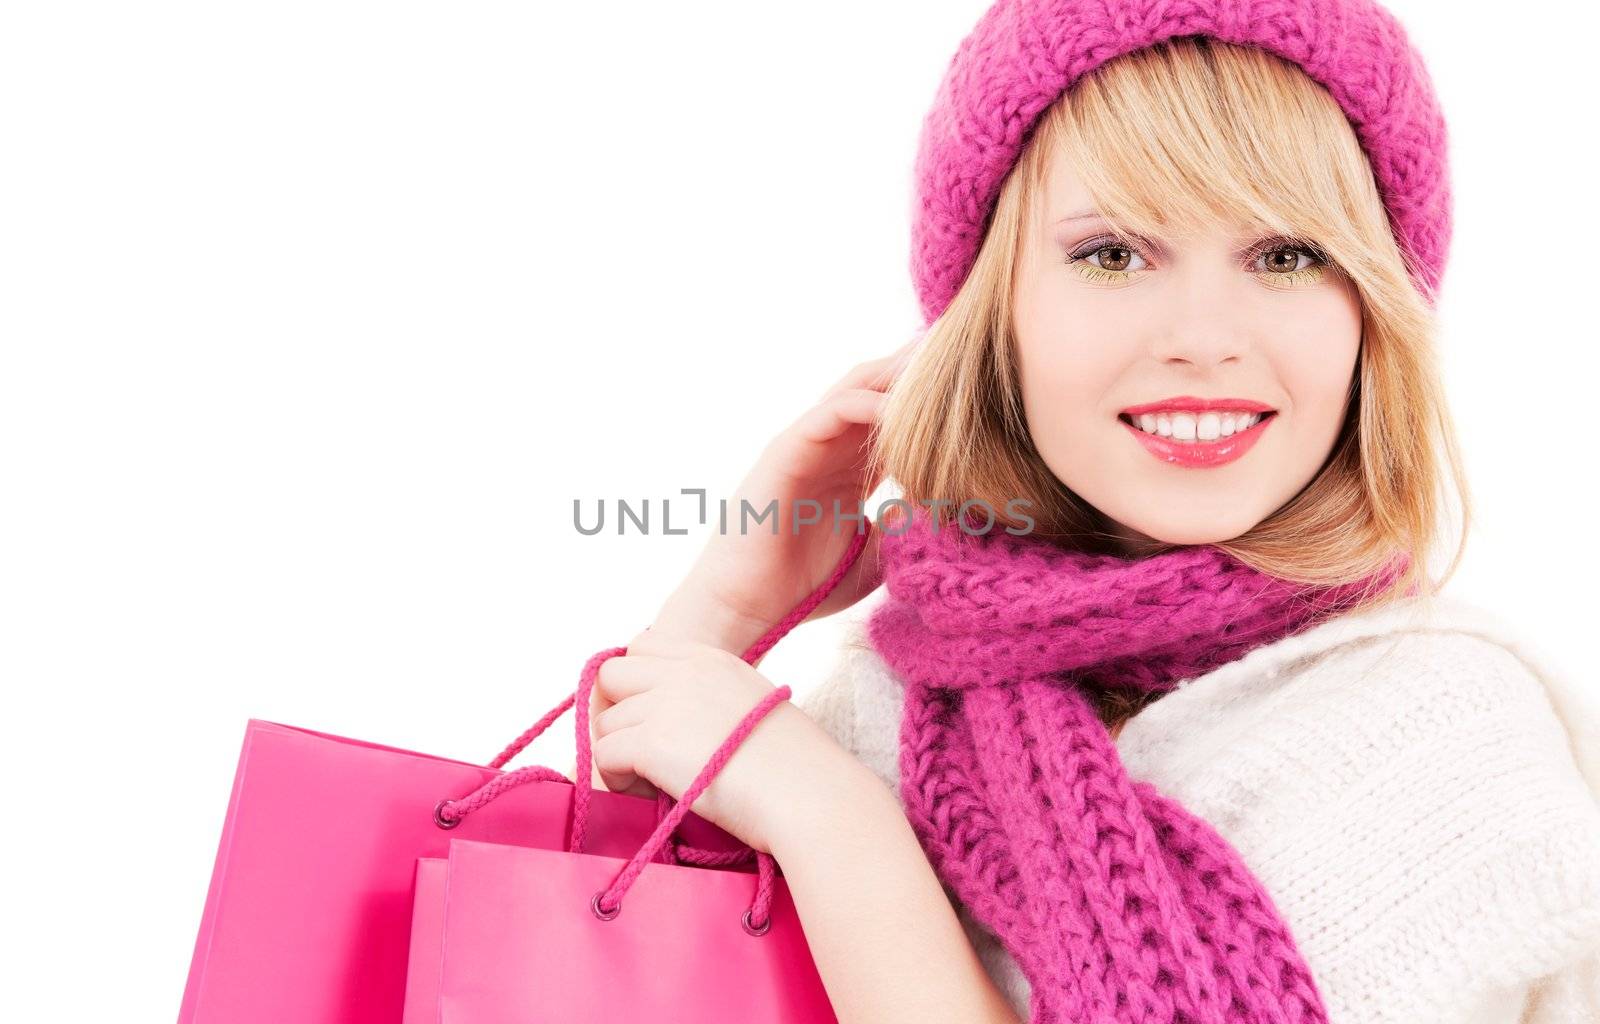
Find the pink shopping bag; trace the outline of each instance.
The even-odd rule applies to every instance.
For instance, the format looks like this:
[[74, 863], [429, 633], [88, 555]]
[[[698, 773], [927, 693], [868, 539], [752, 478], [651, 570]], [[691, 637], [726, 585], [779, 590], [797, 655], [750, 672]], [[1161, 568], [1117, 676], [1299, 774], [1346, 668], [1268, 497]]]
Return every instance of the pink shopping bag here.
[[[404, 1024], [594, 1024], [637, 1019], [693, 1020], [699, 1024], [826, 1024], [836, 1019], [812, 959], [792, 899], [770, 856], [752, 851], [707, 850], [674, 841], [677, 825], [761, 717], [790, 694], [787, 686], [770, 693], [725, 740], [678, 802], [659, 794], [657, 806], [667, 813], [629, 858], [582, 851], [587, 840], [581, 794], [568, 847], [537, 849], [458, 838], [451, 842], [447, 860], [424, 858], [417, 863]], [[523, 784], [516, 771], [440, 808], [441, 820], [454, 826], [468, 821]], [[589, 662], [575, 700], [584, 708], [605, 652]], [[592, 758], [585, 727], [578, 732], [578, 775], [587, 776]], [[723, 870], [751, 858], [757, 871]]]
[[[498, 768], [521, 747], [515, 744], [489, 767], [254, 719], [248, 723], [180, 1010], [179, 1024], [396, 1024], [402, 1016], [417, 858], [446, 856], [452, 835], [510, 844], [567, 849], [576, 787], [553, 769], [506, 794], [451, 832], [434, 821], [440, 800], [465, 794], [507, 774]], [[596, 789], [587, 800], [591, 850], [618, 856], [630, 856], [660, 819], [655, 802]], [[680, 824], [684, 841], [727, 852], [748, 849], [714, 825], [692, 815]], [[547, 720], [571, 705], [571, 696]]]
[[624, 859], [455, 839], [435, 891], [441, 910], [437, 995], [431, 1011], [420, 997], [403, 1024], [610, 1024], [636, 1020], [691, 1021], [702, 1024], [828, 1024], [837, 1020], [816, 970], [786, 886], [779, 879], [774, 886], [768, 928], [754, 933], [743, 925], [752, 901], [752, 874], [650, 862], [608, 921], [592, 912], [591, 899], [627, 865]]
[[416, 868], [405, 1000], [402, 1024], [430, 1024], [438, 1019], [438, 995], [439, 969], [442, 959], [446, 874], [449, 860], [442, 858], [418, 858]]
[[[695, 789], [677, 806], [663, 794], [655, 801], [590, 788], [588, 697], [600, 662], [627, 650], [619, 646], [596, 654], [585, 667], [579, 689], [484, 766], [260, 720], [247, 726], [179, 1015], [179, 1024], [395, 1024], [404, 1014], [418, 858], [446, 858], [453, 839], [558, 851], [562, 858], [629, 858], [621, 885], [614, 878], [602, 906], [607, 908], [649, 859], [675, 862], [683, 851], [703, 864], [736, 864], [753, 854], [749, 847], [688, 810]], [[575, 707], [579, 786], [553, 769], [535, 765], [508, 772], [499, 769], [570, 707]], [[752, 664], [821, 603], [863, 551], [867, 535], [859, 533], [829, 578], [741, 656]], [[774, 894], [772, 858], [756, 855], [759, 889], [753, 908], [793, 919], [785, 893]], [[696, 783], [703, 787], [740, 737], [737, 729]], [[740, 729], [747, 729], [773, 702], [764, 701]], [[749, 873], [735, 870], [717, 887]], [[784, 686], [773, 693], [780, 701], [790, 694]]]

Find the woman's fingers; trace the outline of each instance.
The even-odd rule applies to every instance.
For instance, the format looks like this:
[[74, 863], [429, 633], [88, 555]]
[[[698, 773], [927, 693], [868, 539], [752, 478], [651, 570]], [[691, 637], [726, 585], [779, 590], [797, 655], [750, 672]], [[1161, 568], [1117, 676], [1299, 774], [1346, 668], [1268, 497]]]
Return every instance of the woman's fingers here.
[[[641, 732], [636, 728], [644, 719], [644, 694], [611, 702], [603, 692], [597, 675], [597, 684], [591, 692], [590, 736], [591, 774], [589, 786], [603, 786], [607, 791], [651, 798], [656, 795], [656, 788], [646, 779], [632, 771], [634, 753], [630, 744], [637, 736], [616, 739], [619, 735]], [[601, 670], [622, 660], [619, 656], [602, 663]]]
[[835, 439], [853, 427], [875, 422], [887, 398], [887, 393], [868, 389], [851, 389], [832, 394], [822, 402], [805, 413], [796, 423], [794, 428], [803, 439], [815, 443], [824, 443]]
[[643, 693], [664, 681], [664, 674], [672, 669], [670, 659], [655, 655], [629, 654], [610, 658], [603, 662], [596, 676], [595, 691], [605, 700], [613, 704], [620, 702], [632, 696]]
[[655, 631], [647, 629], [629, 644], [627, 654], [614, 656], [603, 661], [596, 675], [594, 692], [611, 703], [618, 703], [632, 696], [644, 693], [692, 669], [686, 665], [689, 660], [706, 656], [736, 656], [710, 648], [705, 644], [680, 638], [669, 634], [653, 635]]
[[886, 356], [861, 363], [853, 367], [824, 394], [824, 399], [839, 391], [863, 388], [882, 390], [888, 388], [904, 367], [920, 338], [915, 338]]
[[655, 796], [655, 787], [646, 780], [638, 776], [634, 770], [636, 763], [636, 743], [643, 731], [632, 727], [608, 733], [595, 741], [592, 748], [595, 767], [605, 787], [611, 792], [626, 793], [641, 796]]
[[612, 704], [594, 717], [591, 724], [593, 738], [598, 739], [610, 733], [633, 727], [645, 721], [648, 715], [649, 693], [645, 691]]

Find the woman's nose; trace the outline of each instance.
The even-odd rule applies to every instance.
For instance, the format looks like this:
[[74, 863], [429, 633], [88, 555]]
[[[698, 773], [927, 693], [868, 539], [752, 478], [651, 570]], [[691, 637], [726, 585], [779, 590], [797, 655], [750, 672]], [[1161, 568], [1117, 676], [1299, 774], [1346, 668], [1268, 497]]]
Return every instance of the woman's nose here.
[[1193, 326], [1187, 325], [1161, 346], [1157, 355], [1162, 362], [1177, 365], [1188, 365], [1198, 369], [1206, 369], [1238, 362], [1242, 356], [1242, 347], [1235, 343], [1236, 335], [1227, 333], [1223, 330], [1196, 330]]
[[1164, 363], [1187, 364], [1204, 369], [1238, 361], [1248, 348], [1249, 327], [1243, 318], [1238, 297], [1229, 295], [1229, 283], [1214, 274], [1198, 273], [1173, 281], [1161, 322], [1156, 328], [1153, 354]]

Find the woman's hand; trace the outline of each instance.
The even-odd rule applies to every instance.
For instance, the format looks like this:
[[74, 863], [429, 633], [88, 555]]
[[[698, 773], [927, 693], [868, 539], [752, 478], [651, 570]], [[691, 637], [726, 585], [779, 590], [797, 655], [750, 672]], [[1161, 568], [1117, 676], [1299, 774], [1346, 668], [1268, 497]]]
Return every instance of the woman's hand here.
[[[769, 443], [728, 504], [728, 532], [715, 531], [687, 576], [662, 606], [648, 632], [657, 637], [670, 636], [713, 646], [738, 657], [819, 586], [835, 568], [854, 537], [855, 521], [834, 525], [833, 502], [838, 500], [841, 511], [854, 513], [882, 480], [868, 473], [868, 439], [888, 391], [903, 370], [922, 336], [922, 331], [891, 355], [854, 366], [811, 408]], [[849, 572], [807, 618], [820, 618], [849, 607], [869, 593], [878, 578], [877, 555], [879, 534], [874, 532]], [[654, 796], [655, 788], [638, 777], [607, 781], [596, 769], [589, 784], [644, 797]], [[775, 534], [769, 518], [741, 533], [740, 514], [746, 499], [758, 515], [775, 500], [780, 514]], [[794, 529], [792, 516], [803, 498], [821, 504], [820, 522]], [[598, 686], [591, 695], [590, 723], [597, 723], [610, 702]]]
[[[607, 659], [599, 668], [595, 690], [613, 703], [592, 720], [594, 763], [604, 784], [613, 791], [636, 792], [642, 782], [652, 783], [678, 800], [739, 722], [776, 687], [739, 656], [706, 644], [660, 635], [649, 628], [629, 643], [626, 654]], [[804, 805], [806, 786], [816, 790], [841, 763], [837, 744], [794, 704], [785, 701], [772, 708], [753, 728], [690, 809], [754, 849], [770, 854], [777, 813]]]
[[[869, 472], [867, 443], [890, 386], [905, 367], [921, 333], [891, 355], [857, 365], [825, 393], [817, 403], [772, 440], [727, 503], [727, 529], [714, 532], [686, 578], [664, 604], [652, 627], [658, 631], [713, 644], [737, 655], [744, 651], [821, 584], [837, 565], [858, 530], [857, 520], [834, 520], [835, 500], [843, 514], [872, 513], [859, 507], [882, 480]], [[807, 619], [821, 618], [853, 605], [876, 585], [878, 536], [875, 532], [848, 574]], [[753, 520], [776, 500], [776, 534], [771, 516], [758, 523]], [[820, 521], [796, 527], [797, 513]], [[754, 512], [748, 523], [742, 519], [744, 500]]]

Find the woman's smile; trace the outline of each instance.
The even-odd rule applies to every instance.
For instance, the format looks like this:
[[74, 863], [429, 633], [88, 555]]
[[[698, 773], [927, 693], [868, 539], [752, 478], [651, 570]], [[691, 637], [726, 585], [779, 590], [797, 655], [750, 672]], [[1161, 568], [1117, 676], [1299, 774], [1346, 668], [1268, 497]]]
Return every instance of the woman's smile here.
[[1276, 410], [1206, 409], [1172, 407], [1172, 403], [1164, 403], [1160, 411], [1122, 412], [1117, 418], [1151, 454], [1165, 462], [1186, 467], [1209, 468], [1235, 461], [1250, 450], [1276, 416]]

